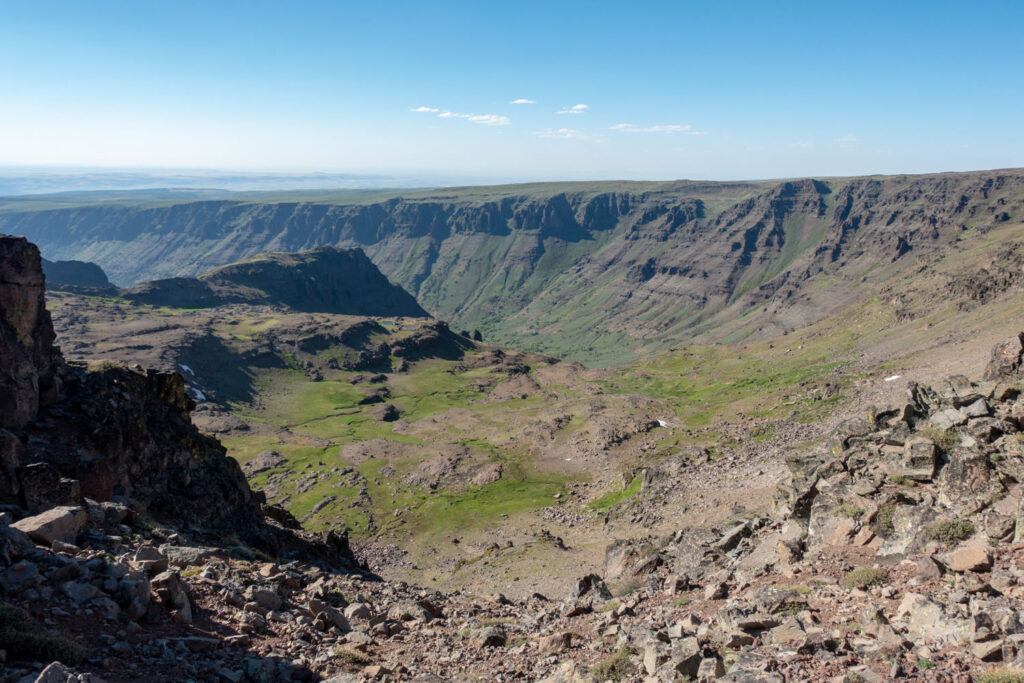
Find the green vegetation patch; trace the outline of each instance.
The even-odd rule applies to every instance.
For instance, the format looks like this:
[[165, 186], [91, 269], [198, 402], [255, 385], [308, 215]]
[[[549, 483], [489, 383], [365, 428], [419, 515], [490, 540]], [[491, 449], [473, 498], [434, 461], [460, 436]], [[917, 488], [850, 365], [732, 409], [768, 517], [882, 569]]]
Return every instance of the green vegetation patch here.
[[881, 584], [887, 581], [887, 574], [883, 569], [877, 568], [866, 567], [853, 570], [843, 578], [842, 583], [843, 587], [849, 589], [861, 586], [868, 587]]
[[631, 661], [631, 657], [635, 654], [635, 650], [627, 646], [623, 646], [610, 658], [592, 667], [590, 672], [597, 680], [604, 681], [620, 681], [624, 679], [634, 672], [635, 668]]
[[595, 511], [606, 510], [630, 499], [640, 491], [642, 484], [642, 477], [638, 476], [634, 476], [628, 484], [620, 490], [608, 493], [590, 502], [588, 506], [590, 509]]
[[894, 517], [897, 506], [895, 503], [890, 503], [881, 506], [876, 513], [870, 527], [873, 533], [886, 538], [894, 532]]
[[526, 511], [538, 509], [552, 504], [555, 494], [561, 492], [566, 477], [560, 475], [522, 471], [516, 472], [514, 468], [506, 468], [506, 472], [495, 482], [462, 492], [441, 491], [428, 497], [420, 509], [413, 514], [409, 524], [413, 530], [442, 534], [457, 530], [477, 527], [503, 515], [511, 516]]
[[940, 429], [934, 426], [928, 426], [918, 431], [919, 435], [924, 437], [933, 442], [938, 450], [944, 453], [951, 453], [961, 442], [960, 436], [955, 429]]
[[941, 542], [947, 545], [951, 545], [966, 540], [975, 534], [975, 528], [971, 522], [967, 520], [942, 520], [930, 527], [927, 534], [929, 539]]
[[1024, 671], [1014, 667], [998, 667], [976, 675], [974, 677], [975, 683], [1024, 683]]
[[863, 516], [865, 510], [852, 504], [843, 504], [838, 507], [837, 510], [842, 515], [855, 520]]

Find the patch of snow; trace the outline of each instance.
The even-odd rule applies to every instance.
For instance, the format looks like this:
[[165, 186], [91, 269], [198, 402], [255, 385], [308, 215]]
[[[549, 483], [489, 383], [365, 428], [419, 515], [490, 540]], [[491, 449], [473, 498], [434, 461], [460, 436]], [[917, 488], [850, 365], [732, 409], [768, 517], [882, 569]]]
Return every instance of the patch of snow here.
[[194, 376], [195, 372], [187, 365], [179, 363], [179, 367], [184, 371], [189, 374]]
[[889, 382], [894, 381], [900, 378], [902, 376], [900, 375], [894, 375], [884, 379], [885, 382]]
[[668, 427], [668, 423], [664, 420], [660, 419], [656, 420], [661, 428], [666, 428]]
[[189, 387], [189, 388], [193, 395], [193, 398], [198, 401], [203, 401], [207, 400], [205, 394], [200, 390], [196, 387]]

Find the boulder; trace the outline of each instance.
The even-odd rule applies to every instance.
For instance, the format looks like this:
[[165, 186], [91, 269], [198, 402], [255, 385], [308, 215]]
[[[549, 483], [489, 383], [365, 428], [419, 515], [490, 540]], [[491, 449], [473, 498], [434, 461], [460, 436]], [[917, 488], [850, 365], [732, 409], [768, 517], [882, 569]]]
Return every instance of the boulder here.
[[480, 632], [474, 640], [475, 644], [479, 647], [504, 647], [507, 641], [507, 636], [504, 630], [499, 627], [489, 627]]
[[940, 430], [947, 430], [967, 423], [968, 417], [962, 410], [954, 408], [946, 408], [930, 415], [929, 422]]
[[10, 526], [25, 533], [33, 540], [40, 544], [49, 545], [55, 541], [60, 541], [66, 543], [74, 543], [85, 525], [88, 517], [86, 510], [80, 507], [60, 506], [46, 511], [40, 514], [20, 520]]
[[897, 609], [897, 616], [907, 620], [908, 631], [915, 637], [945, 641], [955, 642], [968, 639], [970, 632], [970, 625], [967, 620], [948, 614], [941, 605], [933, 601], [925, 595], [917, 593], [907, 593], [904, 597]]
[[994, 471], [995, 467], [989, 458], [983, 454], [969, 448], [958, 448], [949, 455], [949, 461], [938, 478], [939, 488], [939, 502], [952, 509], [957, 516], [965, 517], [981, 510], [991, 503], [994, 497], [1003, 492], [1003, 487]]
[[543, 679], [540, 683], [598, 683], [598, 679], [589, 672], [586, 667], [570, 660], [564, 662], [549, 676]]
[[352, 619], [369, 620], [372, 616], [372, 612], [368, 604], [361, 602], [356, 602], [348, 605], [343, 612], [346, 618], [352, 620]]
[[268, 588], [258, 587], [250, 587], [246, 592], [246, 598], [256, 603], [265, 610], [278, 610], [282, 604], [282, 600], [278, 593]]
[[169, 545], [159, 546], [160, 553], [165, 556], [170, 565], [182, 568], [193, 566], [201, 566], [213, 560], [226, 560], [231, 556], [227, 551], [217, 548], [179, 546]]
[[22, 531], [13, 527], [0, 524], [0, 561], [4, 564], [10, 564], [34, 550], [35, 546], [31, 539]]
[[138, 570], [151, 574], [156, 574], [167, 570], [169, 565], [168, 558], [153, 546], [147, 545], [141, 545], [136, 551], [129, 562], [130, 566]]
[[33, 679], [33, 683], [104, 683], [103, 679], [90, 673], [77, 674], [60, 663], [55, 661], [42, 670], [39, 676]]
[[609, 600], [613, 598], [612, 594], [601, 577], [595, 574], [590, 574], [578, 579], [570, 596], [572, 598], [592, 597], [602, 600]]
[[0, 587], [6, 595], [11, 595], [16, 594], [35, 584], [39, 583], [41, 578], [36, 564], [26, 560], [18, 562], [0, 574]]
[[916, 578], [922, 581], [927, 581], [936, 580], [942, 577], [943, 573], [942, 566], [936, 560], [929, 556], [924, 556], [916, 563]]
[[543, 654], [559, 654], [570, 648], [572, 643], [572, 633], [567, 631], [542, 637], [539, 643], [540, 649]]
[[953, 571], [958, 573], [969, 572], [980, 572], [990, 570], [992, 563], [992, 552], [981, 540], [973, 539], [962, 544], [954, 550], [942, 556], [941, 561]]
[[156, 575], [151, 581], [152, 591], [164, 607], [170, 610], [176, 621], [187, 624], [191, 624], [192, 620], [191, 608], [186, 585], [182, 581], [179, 573], [175, 570], [169, 570]]
[[394, 605], [387, 611], [387, 618], [390, 619], [403, 622], [410, 621], [428, 623], [434, 618], [430, 612], [420, 604], [413, 602], [403, 602]]
[[900, 472], [904, 477], [917, 481], [930, 481], [934, 475], [937, 463], [937, 456], [935, 444], [927, 438], [917, 437], [905, 442]]
[[84, 603], [92, 599], [97, 596], [99, 592], [97, 588], [91, 584], [77, 581], [69, 581], [64, 583], [61, 587], [64, 594], [74, 602], [78, 604]]
[[693, 678], [697, 676], [702, 660], [702, 648], [697, 638], [693, 637], [685, 637], [672, 642], [670, 649], [670, 659], [675, 670], [683, 676]]
[[1022, 353], [1024, 353], [1024, 333], [1020, 333], [1000, 343], [995, 346], [984, 376], [986, 380], [996, 381], [1016, 378], [1019, 373], [1021, 367]]

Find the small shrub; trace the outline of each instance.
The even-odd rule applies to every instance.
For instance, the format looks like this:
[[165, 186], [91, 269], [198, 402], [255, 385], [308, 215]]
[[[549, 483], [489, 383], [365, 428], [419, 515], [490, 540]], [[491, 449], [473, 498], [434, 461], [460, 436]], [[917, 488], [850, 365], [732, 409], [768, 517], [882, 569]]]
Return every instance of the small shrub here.
[[933, 442], [938, 450], [944, 453], [948, 453], [955, 449], [960, 443], [960, 435], [953, 429], [940, 429], [934, 426], [929, 426], [920, 430], [919, 434]]
[[893, 483], [902, 486], [907, 485], [909, 480], [902, 474], [891, 474], [888, 479]]
[[55, 660], [73, 666], [83, 662], [88, 658], [89, 652], [83, 645], [64, 637], [47, 633], [38, 627], [22, 610], [5, 603], [0, 603], [0, 649], [6, 650], [8, 659], [49, 662]]
[[615, 597], [625, 597], [635, 592], [641, 588], [644, 582], [640, 577], [628, 577], [617, 584], [612, 592]]
[[617, 599], [612, 599], [594, 607], [594, 611], [599, 612], [609, 612], [613, 611], [617, 609], [621, 606], [621, 601]]
[[974, 535], [975, 529], [972, 523], [966, 520], [944, 520], [937, 523], [930, 528], [927, 535], [929, 539], [941, 542], [947, 545], [951, 545], [967, 539]]
[[852, 519], [859, 519], [864, 514], [865, 510], [851, 504], [843, 504], [836, 510], [841, 514]]
[[360, 653], [353, 650], [343, 649], [335, 652], [335, 657], [338, 661], [355, 666], [366, 666], [371, 661]]
[[894, 516], [896, 509], [896, 503], [890, 503], [880, 507], [875, 516], [871, 527], [872, 531], [876, 534], [883, 537], [887, 537], [893, 533], [894, 529]]
[[923, 658], [918, 660], [917, 667], [922, 670], [927, 670], [934, 669], [936, 665], [934, 661], [927, 658]]
[[862, 585], [867, 587], [883, 583], [887, 580], [887, 575], [885, 571], [879, 568], [874, 568], [866, 567], [853, 570], [846, 575], [842, 582], [843, 587], [850, 589]]
[[532, 638], [528, 636], [515, 636], [508, 639], [504, 647], [507, 649], [515, 648], [528, 643], [533, 642]]
[[808, 605], [806, 603], [796, 602], [789, 602], [776, 609], [775, 613], [790, 617], [793, 617], [808, 609]]
[[612, 657], [592, 667], [590, 673], [594, 675], [599, 681], [620, 681], [627, 677], [632, 671], [633, 667], [630, 661], [630, 657], [636, 652], [628, 646], [624, 646], [617, 651]]
[[671, 607], [683, 607], [687, 605], [691, 602], [690, 598], [686, 596], [680, 596], [671, 602]]
[[974, 677], [975, 683], [1024, 683], [1024, 672], [1017, 668], [1003, 667], [998, 667], [979, 674]]

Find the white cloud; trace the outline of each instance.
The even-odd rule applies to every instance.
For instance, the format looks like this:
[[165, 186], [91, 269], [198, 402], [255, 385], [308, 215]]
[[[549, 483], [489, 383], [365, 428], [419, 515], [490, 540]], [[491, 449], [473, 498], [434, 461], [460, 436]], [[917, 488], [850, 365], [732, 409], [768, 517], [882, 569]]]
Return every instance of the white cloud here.
[[662, 125], [641, 126], [630, 123], [622, 123], [611, 126], [610, 130], [635, 133], [657, 133], [672, 134], [677, 133], [689, 135], [706, 135], [706, 132], [693, 130], [691, 125], [666, 124]]
[[527, 104], [536, 104], [536, 101], [524, 98], [520, 98], [511, 101], [510, 104], [520, 105]]
[[486, 125], [499, 126], [510, 125], [511, 121], [507, 116], [491, 114], [481, 115], [457, 113], [445, 110], [437, 115], [441, 118], [454, 118], [463, 119], [475, 123]]
[[813, 146], [813, 144], [809, 142], [792, 142], [787, 144], [787, 147], [797, 149], [811, 149]]
[[507, 116], [501, 115], [487, 114], [489, 115], [472, 115], [468, 117], [469, 122], [478, 123], [486, 125], [510, 125], [511, 121]]
[[556, 113], [560, 114], [582, 114], [586, 112], [589, 106], [585, 104], [577, 104], [570, 107], [566, 107]]
[[847, 134], [846, 136], [836, 139], [835, 142], [843, 144], [850, 144], [858, 142], [857, 138], [852, 134]]
[[439, 109], [425, 106], [421, 106], [416, 108], [410, 110], [410, 111], [419, 113], [423, 112], [424, 113], [435, 113], [439, 112]]
[[571, 139], [588, 140], [592, 138], [579, 130], [565, 128], [554, 129], [549, 128], [534, 133], [537, 137], [552, 139]]

